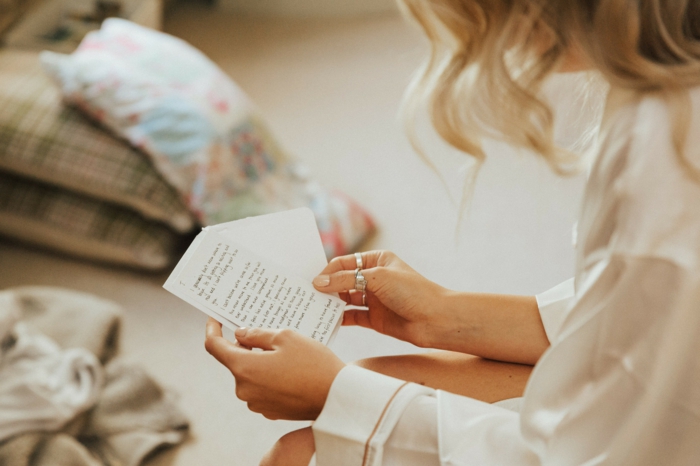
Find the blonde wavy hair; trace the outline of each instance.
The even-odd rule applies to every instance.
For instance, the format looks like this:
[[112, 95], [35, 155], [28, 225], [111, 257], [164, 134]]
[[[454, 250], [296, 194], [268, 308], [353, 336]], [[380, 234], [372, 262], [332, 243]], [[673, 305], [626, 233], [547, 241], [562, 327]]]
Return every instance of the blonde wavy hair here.
[[572, 50], [578, 51], [612, 87], [630, 90], [635, 94], [659, 93], [673, 102], [674, 143], [682, 163], [700, 180], [699, 172], [682, 155], [688, 129], [690, 107], [687, 89], [700, 83], [700, 0], [398, 0], [405, 12], [417, 22], [430, 40], [431, 52], [428, 60], [412, 85], [406, 102], [409, 115], [422, 103], [427, 103], [432, 123], [441, 137], [454, 147], [470, 154], [480, 161], [484, 160], [481, 138], [493, 137], [542, 155], [552, 168], [559, 173], [569, 173], [578, 156], [555, 145], [553, 132], [554, 112], [542, 97], [542, 87], [548, 77], [560, 68]]

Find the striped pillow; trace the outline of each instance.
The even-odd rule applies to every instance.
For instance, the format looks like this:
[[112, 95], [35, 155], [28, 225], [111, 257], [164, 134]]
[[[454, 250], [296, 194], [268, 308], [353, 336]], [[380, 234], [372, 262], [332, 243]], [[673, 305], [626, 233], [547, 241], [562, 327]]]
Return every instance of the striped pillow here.
[[172, 262], [182, 238], [163, 224], [147, 220], [130, 209], [98, 200], [60, 188], [6, 173], [0, 172], [0, 233], [24, 241], [55, 249], [82, 257], [130, 266], [155, 270], [164, 268]]
[[17, 174], [71, 190], [94, 198], [130, 208], [147, 218], [165, 223], [178, 232], [187, 232], [194, 227], [194, 220], [179, 194], [155, 169], [149, 157], [106, 132], [76, 109], [62, 105], [60, 93], [43, 71], [36, 53], [13, 51], [0, 51], [0, 170]]

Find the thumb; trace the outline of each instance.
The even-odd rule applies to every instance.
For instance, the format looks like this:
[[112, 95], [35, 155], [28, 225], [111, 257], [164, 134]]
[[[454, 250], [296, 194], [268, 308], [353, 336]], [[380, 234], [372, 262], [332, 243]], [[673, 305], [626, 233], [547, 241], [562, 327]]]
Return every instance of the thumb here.
[[238, 342], [242, 345], [249, 348], [259, 348], [265, 350], [274, 350], [272, 341], [278, 331], [266, 329], [241, 327], [235, 330], [234, 334]]

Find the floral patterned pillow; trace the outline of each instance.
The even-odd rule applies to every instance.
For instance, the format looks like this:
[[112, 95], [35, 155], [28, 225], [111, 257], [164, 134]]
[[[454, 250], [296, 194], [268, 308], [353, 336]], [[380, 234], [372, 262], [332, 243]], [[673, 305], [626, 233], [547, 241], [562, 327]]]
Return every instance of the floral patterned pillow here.
[[40, 55], [44, 68], [60, 86], [66, 102], [76, 105], [112, 131], [151, 156], [155, 166], [174, 187], [181, 192], [189, 207], [202, 224], [212, 224], [285, 209], [307, 206], [314, 210], [328, 257], [347, 253], [359, 244], [374, 228], [370, 215], [347, 196], [325, 189], [304, 175], [305, 170], [279, 148], [245, 93], [207, 57], [180, 39], [118, 19], [107, 19], [100, 30], [89, 34], [73, 54], [67, 55], [45, 52]]

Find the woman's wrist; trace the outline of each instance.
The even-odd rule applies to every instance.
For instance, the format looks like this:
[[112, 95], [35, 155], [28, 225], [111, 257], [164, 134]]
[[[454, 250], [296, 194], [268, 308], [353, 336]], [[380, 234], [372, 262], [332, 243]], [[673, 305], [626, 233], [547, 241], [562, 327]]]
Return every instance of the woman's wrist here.
[[474, 331], [474, 322], [470, 310], [471, 293], [459, 292], [443, 288], [439, 293], [429, 319], [422, 326], [414, 344], [421, 347], [456, 351], [460, 351], [465, 342]]
[[467, 293], [456, 292], [439, 286], [438, 289], [431, 293], [431, 303], [426, 306], [426, 312], [423, 319], [412, 322], [407, 341], [421, 348], [448, 349], [446, 345], [452, 346], [461, 337], [463, 322], [466, 316], [460, 316], [462, 310], [466, 309], [469, 298]]

